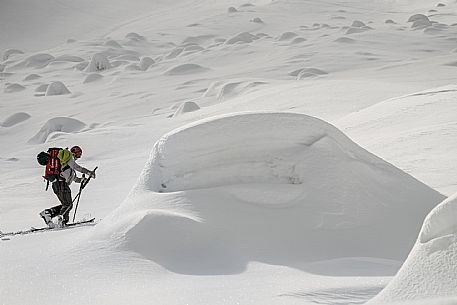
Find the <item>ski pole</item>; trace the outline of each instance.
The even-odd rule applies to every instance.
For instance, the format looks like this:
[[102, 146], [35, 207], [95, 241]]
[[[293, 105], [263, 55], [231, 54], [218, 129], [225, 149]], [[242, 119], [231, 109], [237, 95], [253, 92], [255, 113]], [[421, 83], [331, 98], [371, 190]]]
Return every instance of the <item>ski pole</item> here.
[[[75, 198], [73, 201], [77, 199], [76, 198], [78, 198], [75, 208], [74, 216], [72, 221], [74, 222], [78, 206], [82, 191], [91, 179], [92, 175], [90, 175], [88, 179], [84, 182], [86, 183], [81, 183], [80, 187], [80, 191], [79, 192]], [[98, 167], [97, 167], [91, 172], [94, 173], [96, 173], [95, 172]]]

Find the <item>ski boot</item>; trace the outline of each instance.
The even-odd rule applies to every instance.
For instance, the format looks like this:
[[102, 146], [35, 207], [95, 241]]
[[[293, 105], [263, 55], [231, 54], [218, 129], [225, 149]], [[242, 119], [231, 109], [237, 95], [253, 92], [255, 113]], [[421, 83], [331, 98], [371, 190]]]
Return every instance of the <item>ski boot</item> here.
[[42, 218], [48, 227], [52, 228], [54, 227], [54, 223], [52, 221], [51, 215], [49, 211], [45, 210], [44, 210], [38, 214], [42, 217]]
[[62, 215], [58, 215], [52, 219], [52, 223], [53, 222], [55, 227], [58, 228], [62, 228], [66, 226], [66, 221], [65, 223], [64, 218]]

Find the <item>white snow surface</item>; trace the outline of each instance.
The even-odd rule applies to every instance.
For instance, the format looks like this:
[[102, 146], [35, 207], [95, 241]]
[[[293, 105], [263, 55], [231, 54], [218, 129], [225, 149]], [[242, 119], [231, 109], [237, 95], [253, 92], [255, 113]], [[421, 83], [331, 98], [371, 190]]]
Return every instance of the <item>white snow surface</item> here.
[[[457, 1], [404, 0], [278, 1], [144, 0], [2, 0], [0, 8], [0, 231], [8, 232], [44, 226], [37, 213], [58, 203], [52, 191], [44, 192], [43, 170], [34, 156], [50, 147], [82, 146], [83, 156], [78, 163], [91, 169], [98, 165], [97, 176], [83, 191], [75, 219], [97, 217], [97, 225], [53, 232], [0, 237], [0, 304], [199, 304], [361, 304], [373, 298], [372, 304], [456, 304], [455, 211], [457, 148], [456, 73]], [[72, 184], [73, 198], [79, 185]]]

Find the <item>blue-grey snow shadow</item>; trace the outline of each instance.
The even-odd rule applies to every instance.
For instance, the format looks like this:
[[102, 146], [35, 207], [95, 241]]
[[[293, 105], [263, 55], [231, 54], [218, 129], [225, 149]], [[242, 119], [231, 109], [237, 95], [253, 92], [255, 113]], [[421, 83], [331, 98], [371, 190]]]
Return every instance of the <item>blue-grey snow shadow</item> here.
[[[310, 205], [306, 207], [308, 214], [303, 213], [303, 205], [293, 205], [287, 208], [275, 209], [235, 201], [231, 201], [230, 205], [222, 205], [199, 198], [201, 193], [187, 192], [186, 196], [191, 207], [198, 211], [198, 220], [186, 214], [151, 213], [144, 216], [141, 221], [126, 233], [124, 246], [129, 249], [173, 272], [183, 274], [202, 275], [233, 274], [242, 273], [250, 262], [259, 262], [274, 265], [286, 266], [311, 273], [335, 276], [393, 276], [398, 269], [399, 265], [368, 260], [366, 263], [346, 260], [341, 265], [338, 261], [329, 268], [325, 261], [320, 265], [319, 261], [352, 257], [376, 257], [397, 259], [406, 256], [414, 241], [409, 239], [409, 245], [399, 244], [399, 240], [392, 237], [392, 233], [383, 222], [373, 226], [348, 229], [330, 230], [314, 229], [304, 230], [302, 222], [313, 223], [319, 205]], [[405, 228], [402, 233], [413, 237], [418, 228]], [[228, 202], [222, 193], [218, 193], [221, 201]], [[398, 223], [402, 219], [389, 219]]]

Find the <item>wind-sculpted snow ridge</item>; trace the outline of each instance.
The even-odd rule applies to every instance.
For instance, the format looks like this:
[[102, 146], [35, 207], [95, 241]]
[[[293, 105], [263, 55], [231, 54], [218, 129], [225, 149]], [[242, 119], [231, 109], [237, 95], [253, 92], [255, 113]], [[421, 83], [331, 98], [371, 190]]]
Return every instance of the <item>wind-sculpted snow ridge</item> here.
[[121, 242], [121, 247], [138, 253], [175, 272], [189, 274], [229, 274], [241, 272], [250, 261], [255, 261], [304, 268], [303, 262], [349, 256], [392, 258], [404, 258], [414, 243], [424, 216], [444, 197], [412, 177], [358, 146], [333, 126], [318, 119], [301, 114], [285, 113], [240, 113], [198, 121], [172, 131], [156, 142], [138, 182], [122, 205], [95, 228], [101, 238], [109, 237]]
[[[393, 302], [408, 304], [413, 301], [418, 301], [425, 299], [429, 299], [428, 303], [424, 302], [424, 304], [456, 304], [457, 296], [457, 217], [457, 194], [454, 194], [432, 210], [425, 220], [417, 241], [408, 258], [398, 273], [389, 284], [370, 304], [381, 304]], [[453, 303], [451, 301], [450, 297], [453, 297]], [[439, 298], [443, 298], [440, 302]]]

